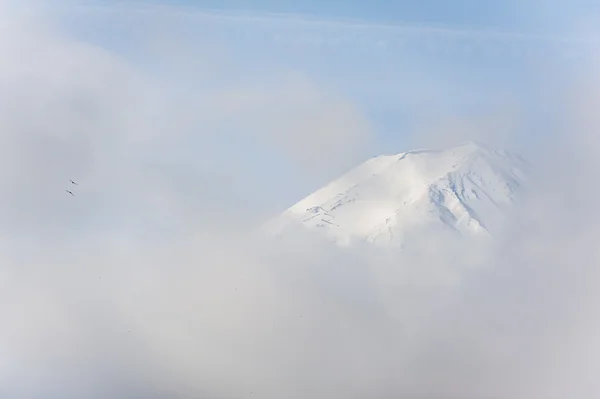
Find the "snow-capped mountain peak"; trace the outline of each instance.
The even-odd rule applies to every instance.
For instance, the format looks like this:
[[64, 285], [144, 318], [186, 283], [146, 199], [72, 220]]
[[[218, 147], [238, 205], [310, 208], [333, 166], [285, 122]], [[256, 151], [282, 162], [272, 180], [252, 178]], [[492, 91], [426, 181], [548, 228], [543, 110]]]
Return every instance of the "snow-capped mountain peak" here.
[[409, 151], [394, 155], [384, 155], [372, 158], [298, 202], [266, 226], [272, 234], [282, 234], [290, 226], [303, 226], [327, 237], [344, 246], [356, 240], [382, 244], [402, 245], [407, 237], [433, 230], [453, 232], [465, 235], [488, 235], [500, 227], [504, 209], [511, 204], [526, 178], [526, 162], [521, 158], [504, 150], [492, 149], [470, 141], [452, 148], [440, 150], [421, 149]]

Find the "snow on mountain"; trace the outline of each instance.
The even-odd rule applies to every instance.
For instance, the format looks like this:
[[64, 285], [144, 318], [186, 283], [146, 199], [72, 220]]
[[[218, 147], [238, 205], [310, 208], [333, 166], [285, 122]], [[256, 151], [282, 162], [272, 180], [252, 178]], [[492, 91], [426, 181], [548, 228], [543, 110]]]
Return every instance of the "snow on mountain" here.
[[366, 242], [383, 245], [404, 245], [405, 241], [420, 234], [428, 234], [434, 232], [456, 233], [463, 236], [489, 236], [500, 228], [505, 211], [514, 201], [519, 190], [526, 180], [527, 163], [523, 159], [504, 150], [491, 149], [473, 142], [467, 142], [460, 146], [443, 150], [415, 150], [393, 155], [378, 156], [367, 161], [295, 204], [265, 226], [268, 232], [273, 235], [285, 234], [288, 229], [302, 226], [341, 245], [348, 245], [354, 242]]

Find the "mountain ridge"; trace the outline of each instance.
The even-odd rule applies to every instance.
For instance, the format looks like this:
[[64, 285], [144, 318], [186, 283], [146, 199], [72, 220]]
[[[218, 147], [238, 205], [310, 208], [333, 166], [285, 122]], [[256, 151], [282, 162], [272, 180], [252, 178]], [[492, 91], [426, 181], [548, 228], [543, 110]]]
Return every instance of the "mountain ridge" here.
[[291, 227], [302, 226], [344, 246], [360, 240], [375, 244], [402, 246], [407, 239], [431, 232], [458, 233], [463, 236], [476, 235], [490, 235], [499, 229], [504, 212], [513, 203], [526, 180], [527, 161], [517, 155], [503, 149], [493, 149], [470, 140], [457, 146], [445, 149], [416, 149], [392, 155], [382, 155], [371, 158], [297, 202], [264, 226], [270, 235], [280, 236]]

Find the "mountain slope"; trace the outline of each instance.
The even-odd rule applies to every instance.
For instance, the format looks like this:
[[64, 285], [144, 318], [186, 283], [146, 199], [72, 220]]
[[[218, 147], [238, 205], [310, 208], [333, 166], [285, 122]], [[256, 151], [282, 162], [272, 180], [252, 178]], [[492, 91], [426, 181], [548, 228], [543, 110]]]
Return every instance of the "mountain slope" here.
[[347, 245], [356, 241], [387, 245], [403, 245], [407, 239], [423, 234], [436, 232], [483, 236], [488, 235], [500, 228], [505, 209], [514, 201], [519, 189], [525, 183], [527, 164], [523, 159], [506, 151], [490, 149], [472, 142], [468, 142], [462, 145], [444, 150], [418, 150], [372, 158], [295, 204], [266, 226], [270, 234], [284, 234], [288, 228], [303, 226], [342, 245]]

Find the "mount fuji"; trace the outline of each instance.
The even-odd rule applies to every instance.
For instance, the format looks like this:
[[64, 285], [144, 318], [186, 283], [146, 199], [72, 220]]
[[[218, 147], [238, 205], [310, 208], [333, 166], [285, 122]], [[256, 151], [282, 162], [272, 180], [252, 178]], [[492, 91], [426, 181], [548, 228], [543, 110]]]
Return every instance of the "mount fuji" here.
[[409, 151], [394, 155], [383, 155], [370, 159], [303, 199], [263, 226], [270, 236], [281, 236], [294, 229], [313, 232], [344, 247], [358, 242], [389, 246], [403, 246], [412, 239], [437, 233], [449, 234], [449, 236], [488, 237], [501, 229], [506, 212], [516, 200], [527, 179], [528, 163], [519, 156], [502, 149], [492, 149], [474, 142], [467, 142], [455, 147], [439, 150], [422, 149]]

